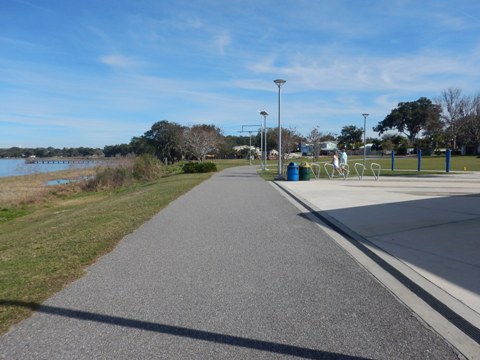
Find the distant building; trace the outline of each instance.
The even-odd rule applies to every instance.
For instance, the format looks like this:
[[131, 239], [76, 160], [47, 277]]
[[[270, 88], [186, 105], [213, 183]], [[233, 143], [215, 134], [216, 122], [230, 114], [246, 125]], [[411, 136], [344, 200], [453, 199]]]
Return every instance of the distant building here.
[[[326, 142], [321, 142], [319, 143], [320, 151], [320, 155], [327, 155], [330, 153], [338, 150], [337, 143], [328, 141]], [[300, 151], [303, 156], [312, 156], [314, 151], [313, 146], [313, 144], [300, 143]]]
[[320, 145], [320, 149], [322, 154], [333, 152], [338, 150], [338, 146], [336, 142], [321, 142]]
[[[372, 147], [375, 145], [371, 143], [365, 145], [366, 150], [365, 152], [367, 155], [372, 153]], [[360, 152], [363, 153], [364, 146], [363, 145], [359, 147]]]

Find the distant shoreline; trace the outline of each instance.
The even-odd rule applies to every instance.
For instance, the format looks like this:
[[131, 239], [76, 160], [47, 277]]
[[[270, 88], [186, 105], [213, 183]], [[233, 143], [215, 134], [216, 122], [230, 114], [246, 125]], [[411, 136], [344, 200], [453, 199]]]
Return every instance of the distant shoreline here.
[[100, 158], [92, 159], [75, 157], [67, 158], [50, 158], [45, 158], [31, 159], [34, 160], [39, 160], [28, 163], [26, 158], [0, 158], [0, 178], [22, 176], [43, 173], [48, 173], [69, 170], [91, 168], [114, 161], [116, 159]]

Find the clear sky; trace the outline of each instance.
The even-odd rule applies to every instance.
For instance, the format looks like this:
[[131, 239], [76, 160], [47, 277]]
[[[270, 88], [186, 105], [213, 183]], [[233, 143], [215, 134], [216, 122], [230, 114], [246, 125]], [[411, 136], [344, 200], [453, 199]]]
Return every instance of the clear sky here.
[[236, 134], [243, 125], [254, 125], [263, 122], [257, 110], [269, 111], [268, 127], [277, 127], [278, 89], [272, 80], [279, 78], [288, 80], [282, 89], [282, 125], [306, 134], [317, 125], [321, 131], [339, 134], [343, 126], [354, 125], [363, 128], [363, 113], [368, 113], [367, 136], [377, 135], [370, 130], [401, 101], [413, 101], [424, 95], [432, 100], [449, 87], [460, 87], [467, 96], [480, 93], [480, 1], [475, 0], [219, 0], [0, 0], [0, 147], [98, 147], [129, 142], [133, 136], [141, 136], [157, 121], [166, 120], [186, 125], [201, 123], [214, 124], [222, 129], [225, 135]]

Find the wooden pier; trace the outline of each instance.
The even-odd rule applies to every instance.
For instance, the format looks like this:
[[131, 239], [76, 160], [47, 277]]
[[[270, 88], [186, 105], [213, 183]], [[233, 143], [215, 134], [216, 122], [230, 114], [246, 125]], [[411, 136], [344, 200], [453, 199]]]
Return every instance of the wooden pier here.
[[98, 159], [84, 158], [29, 158], [25, 160], [26, 165], [27, 164], [78, 164], [93, 163], [99, 161]]

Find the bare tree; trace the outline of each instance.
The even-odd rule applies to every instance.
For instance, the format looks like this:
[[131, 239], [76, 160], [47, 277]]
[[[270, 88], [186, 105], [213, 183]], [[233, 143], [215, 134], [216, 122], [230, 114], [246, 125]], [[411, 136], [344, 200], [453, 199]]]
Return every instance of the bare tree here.
[[470, 102], [465, 112], [465, 116], [458, 121], [460, 130], [459, 133], [459, 137], [463, 140], [466, 145], [473, 145], [475, 154], [478, 154], [478, 150], [480, 145], [480, 94], [477, 94]]
[[312, 146], [312, 154], [314, 158], [315, 162], [317, 160], [320, 154], [322, 138], [323, 134], [318, 130], [318, 126], [314, 128], [313, 128], [309, 134], [307, 135], [307, 139], [308, 143]]
[[301, 137], [295, 128], [288, 128], [290, 129], [283, 128], [282, 131], [282, 158], [285, 159], [287, 155], [291, 153], [296, 151], [298, 148], [298, 146], [301, 141]]
[[217, 150], [217, 148], [221, 139], [221, 130], [213, 125], [195, 125], [185, 130], [183, 136], [183, 146], [185, 150], [201, 162], [203, 162], [207, 155]]
[[442, 112], [441, 116], [445, 123], [452, 137], [454, 151], [456, 148], [457, 139], [462, 127], [462, 123], [461, 119], [465, 116], [466, 109], [468, 106], [469, 100], [467, 96], [463, 96], [461, 88], [451, 87], [446, 90], [443, 90], [440, 97], [436, 101], [442, 108]]
[[331, 141], [335, 141], [337, 137], [335, 134], [330, 133], [326, 133], [319, 131], [319, 126], [314, 127], [311, 131], [306, 137], [307, 142], [312, 145], [312, 154], [314, 158], [315, 162], [317, 160], [321, 153], [321, 144], [322, 142]]

